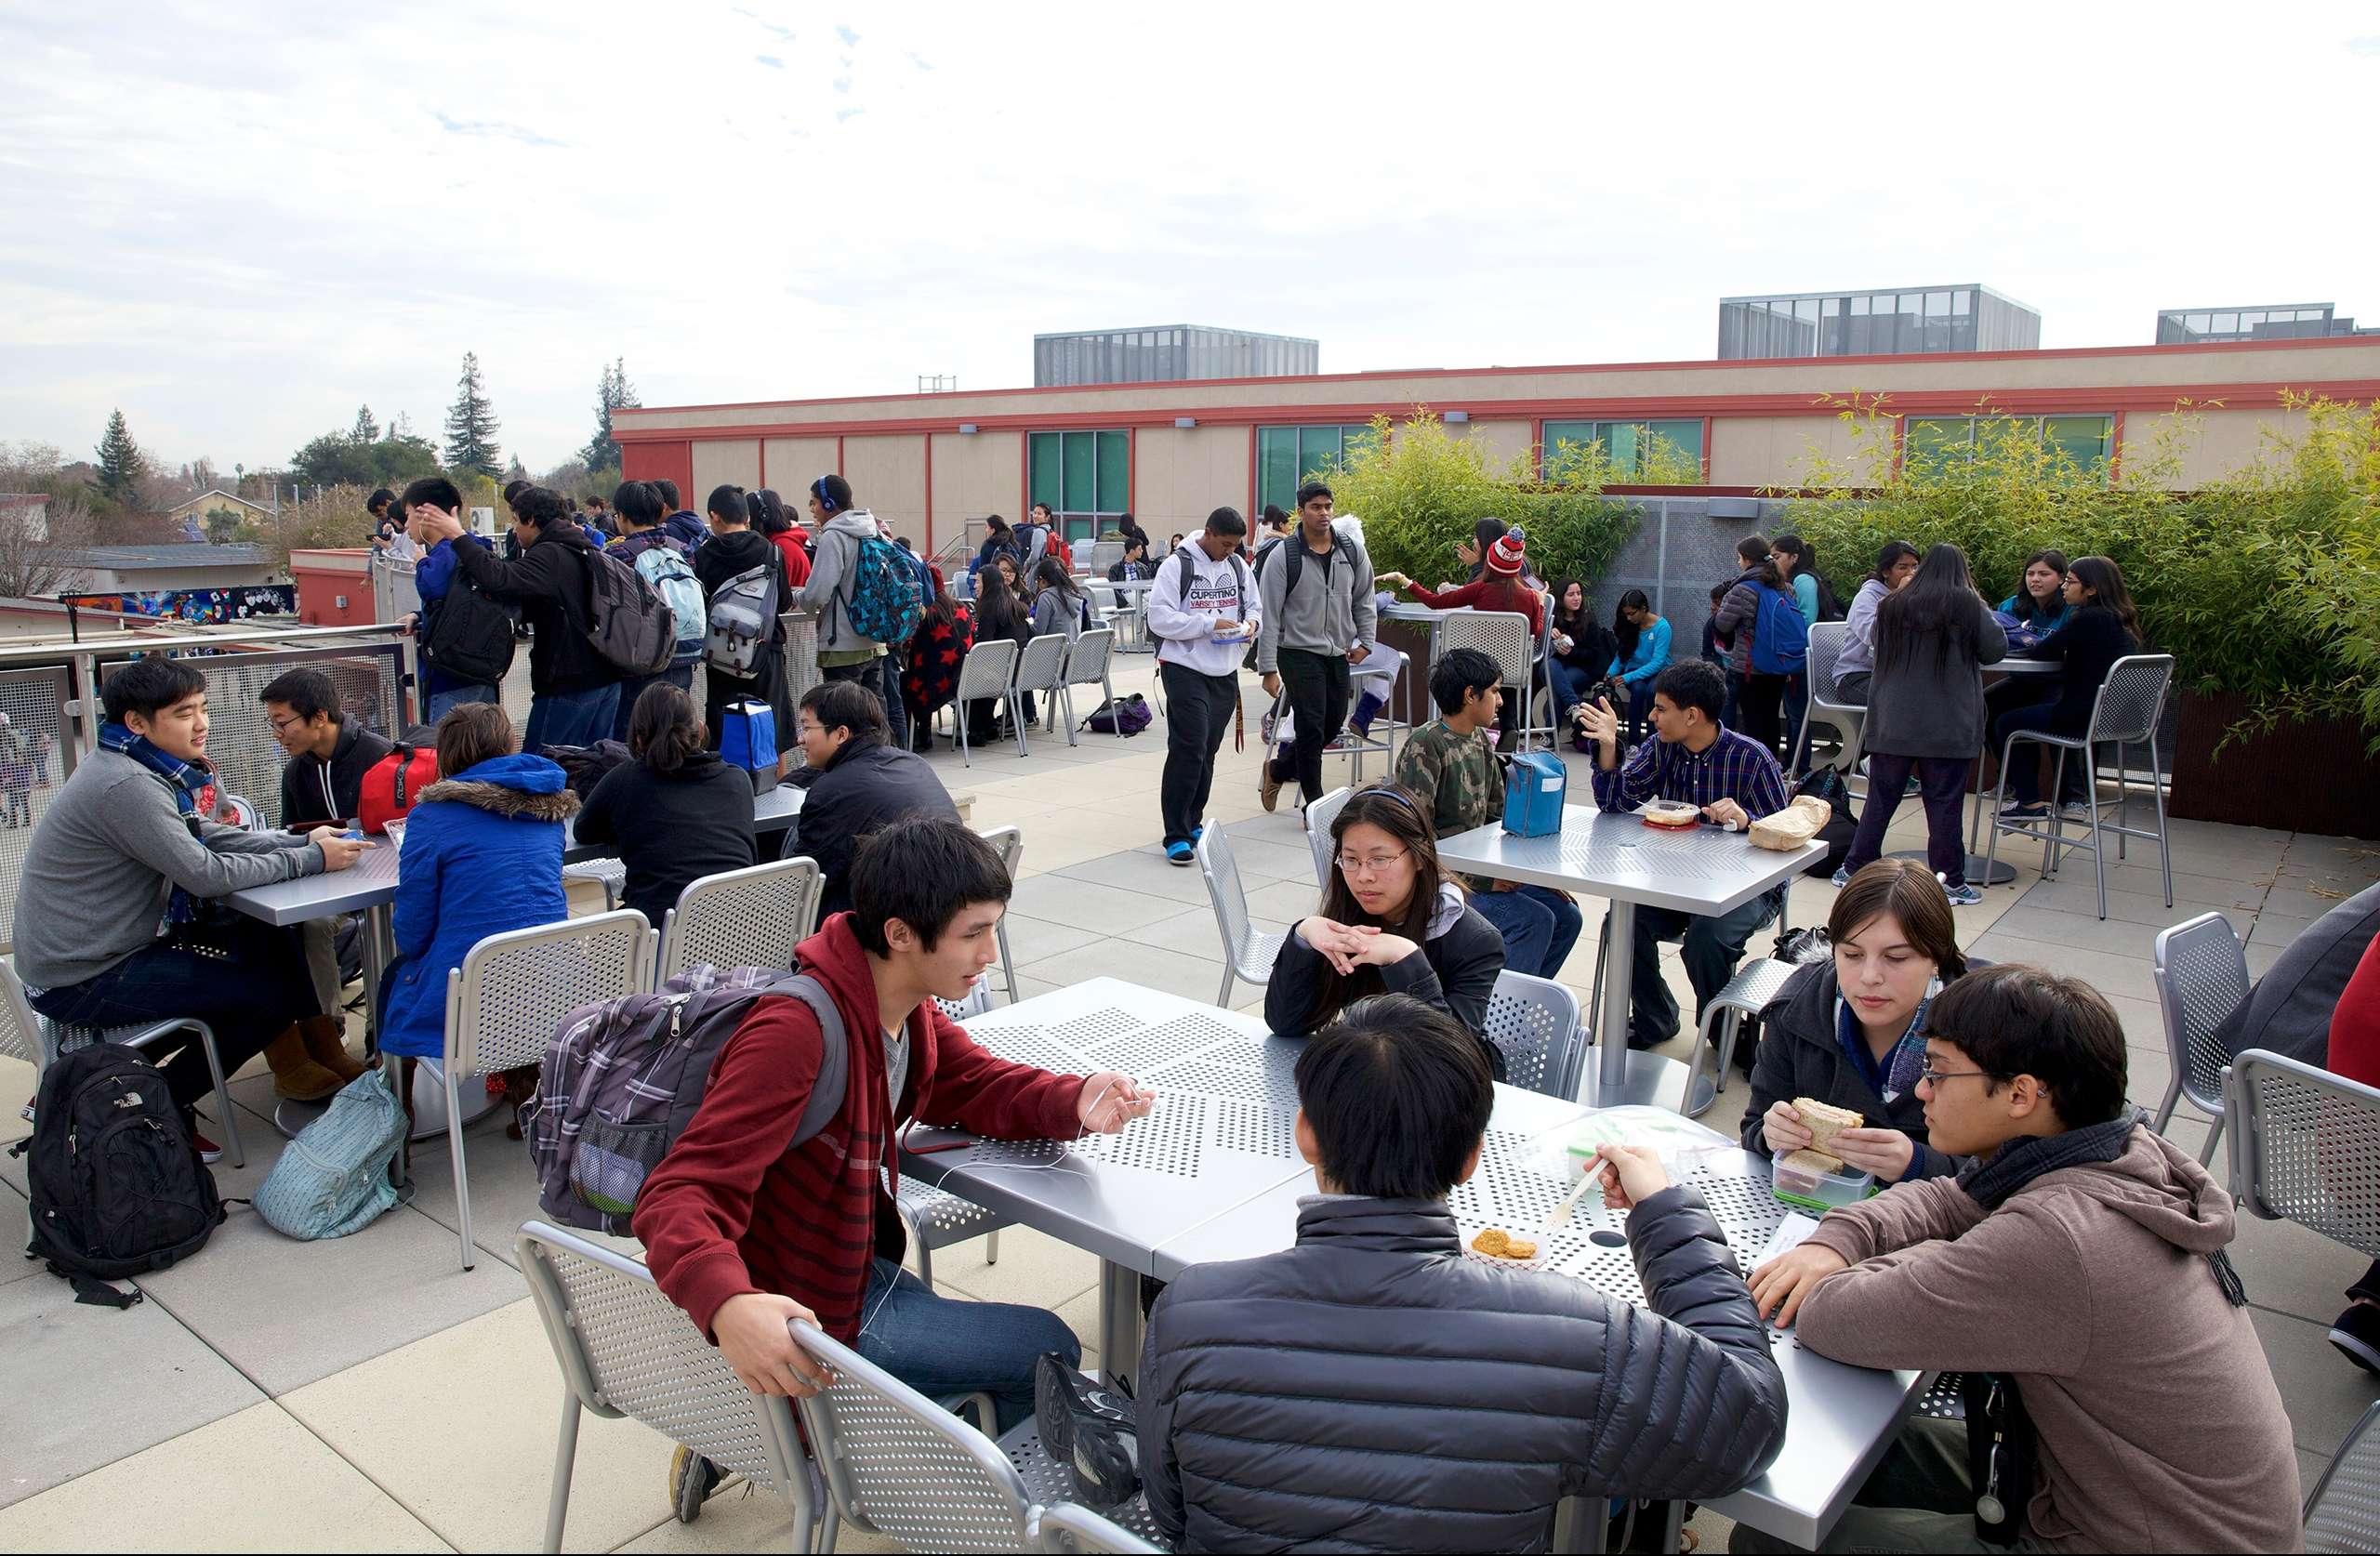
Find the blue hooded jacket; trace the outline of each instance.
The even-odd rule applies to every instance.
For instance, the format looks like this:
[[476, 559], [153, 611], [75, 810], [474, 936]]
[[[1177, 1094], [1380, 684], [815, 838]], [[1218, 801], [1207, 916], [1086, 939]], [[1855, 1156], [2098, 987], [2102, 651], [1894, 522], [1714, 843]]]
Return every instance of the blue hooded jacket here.
[[385, 976], [381, 1048], [409, 1057], [441, 1057], [444, 1048], [445, 1001], [449, 972], [459, 968], [472, 945], [489, 935], [561, 921], [568, 916], [561, 875], [565, 821], [580, 808], [559, 766], [543, 757], [512, 755], [487, 760], [426, 787], [407, 818], [393, 911], [393, 934], [398, 958]]

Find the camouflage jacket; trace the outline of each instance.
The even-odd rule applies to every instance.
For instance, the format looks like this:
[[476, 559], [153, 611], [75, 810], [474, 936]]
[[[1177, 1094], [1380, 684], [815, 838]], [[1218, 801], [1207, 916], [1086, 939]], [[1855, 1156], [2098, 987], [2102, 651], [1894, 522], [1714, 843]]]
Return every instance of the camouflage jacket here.
[[[1436, 835], [1441, 838], [1501, 819], [1506, 799], [1503, 770], [1484, 732], [1457, 735], [1441, 718], [1411, 732], [1399, 757], [1395, 776], [1398, 785], [1411, 792], [1431, 810]], [[1493, 881], [1467, 875], [1462, 881], [1474, 893], [1493, 890]]]

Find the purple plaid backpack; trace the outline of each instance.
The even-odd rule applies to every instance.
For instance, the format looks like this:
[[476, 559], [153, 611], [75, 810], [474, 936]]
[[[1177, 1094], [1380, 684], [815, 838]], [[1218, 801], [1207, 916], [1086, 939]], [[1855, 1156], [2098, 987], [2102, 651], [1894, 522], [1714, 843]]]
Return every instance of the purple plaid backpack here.
[[660, 991], [591, 1004], [569, 1013], [549, 1046], [538, 1091], [523, 1116], [523, 1130], [539, 1177], [541, 1210], [559, 1223], [628, 1236], [638, 1193], [700, 1105], [717, 1053], [760, 997], [798, 997], [819, 1021], [824, 1047], [820, 1075], [788, 1142], [788, 1149], [816, 1137], [840, 1110], [848, 1070], [848, 1035], [832, 998], [815, 979], [793, 970], [748, 968], [722, 969], [702, 963], [672, 976]]

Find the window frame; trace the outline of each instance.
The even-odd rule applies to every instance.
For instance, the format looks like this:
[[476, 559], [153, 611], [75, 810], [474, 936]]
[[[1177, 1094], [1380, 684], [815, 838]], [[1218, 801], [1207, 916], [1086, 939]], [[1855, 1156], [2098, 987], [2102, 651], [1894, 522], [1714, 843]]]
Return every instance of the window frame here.
[[[1071, 545], [1079, 540], [1096, 538], [1104, 523], [1130, 511], [1133, 451], [1131, 435], [1127, 428], [1094, 428], [1027, 431], [1025, 456], [1025, 500], [1027, 510], [1036, 504], [1049, 502], [1062, 536]], [[1091, 453], [1089, 475], [1091, 508], [1066, 507], [1066, 439], [1087, 439]], [[1056, 492], [1046, 490], [1040, 453], [1051, 449]], [[1121, 494], [1120, 507], [1101, 507], [1102, 489], [1112, 480], [1117, 483], [1109, 494]], [[1120, 457], [1121, 476], [1112, 475], [1104, 467]]]
[[[1632, 469], [1625, 474], [1631, 478], [1644, 475], [1644, 457], [1655, 436], [1666, 437], [1698, 466], [1698, 478], [1708, 469], [1708, 451], [1704, 444], [1706, 417], [1650, 417], [1608, 420], [1580, 418], [1542, 418], [1538, 424], [1537, 468], [1540, 481], [1547, 479], [1550, 459], [1561, 442], [1578, 442], [1579, 439], [1557, 436], [1556, 429], [1589, 428], [1591, 439], [1609, 450], [1609, 429], [1620, 428], [1633, 429], [1635, 447]], [[1685, 440], [1667, 429], [1691, 429], [1691, 444]]]
[[[1358, 437], [1369, 437], [1373, 430], [1369, 423], [1288, 423], [1260, 424], [1256, 429], [1255, 481], [1257, 510], [1260, 514], [1267, 504], [1277, 503], [1285, 511], [1295, 512], [1295, 491], [1307, 478], [1327, 466], [1307, 464], [1304, 446], [1309, 434], [1336, 432], [1339, 451], [1329, 456], [1329, 465], [1343, 465], [1352, 445]], [[1286, 492], [1280, 491], [1268, 468], [1267, 444], [1272, 436], [1286, 433], [1292, 437], [1292, 464], [1296, 467]]]

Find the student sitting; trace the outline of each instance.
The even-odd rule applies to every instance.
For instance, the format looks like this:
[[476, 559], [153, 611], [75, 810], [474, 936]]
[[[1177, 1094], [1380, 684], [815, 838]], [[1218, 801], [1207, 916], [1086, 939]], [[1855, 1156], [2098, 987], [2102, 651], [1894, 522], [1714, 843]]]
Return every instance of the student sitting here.
[[1591, 613], [1582, 581], [1575, 577], [1560, 580], [1554, 592], [1552, 630], [1545, 667], [1558, 730], [1569, 724], [1570, 709], [1582, 700], [1588, 690], [1610, 673], [1609, 667], [1617, 653], [1617, 636]]
[[[1421, 587], [1398, 572], [1380, 574], [1377, 581], [1383, 586], [1404, 587], [1424, 605], [1443, 609], [1468, 608], [1485, 612], [1517, 613], [1525, 618], [1532, 645], [1541, 633], [1546, 603], [1539, 590], [1524, 576], [1527, 566], [1525, 530], [1515, 527], [1504, 530], [1485, 547], [1481, 561], [1482, 572], [1475, 581], [1447, 590], [1434, 590]], [[1500, 714], [1497, 729], [1507, 748], [1516, 731], [1522, 711], [1516, 702]]]
[[2044, 638], [2065, 625], [2074, 611], [2063, 587], [2070, 564], [2065, 552], [2050, 547], [2034, 553], [2027, 559], [2019, 591], [2002, 601], [1996, 609], [2016, 617], [2019, 625], [2036, 636]]
[[1143, 536], [1126, 539], [1122, 557], [1107, 570], [1106, 576], [1109, 582], [1124, 582], [1154, 579], [1157, 574], [1157, 563], [1148, 555], [1146, 538]]
[[1921, 555], [1911, 543], [1897, 540], [1885, 543], [1878, 554], [1875, 569], [1861, 584], [1846, 614], [1844, 638], [1837, 660], [1835, 682], [1838, 701], [1865, 706], [1875, 662], [1874, 648], [1877, 613], [1884, 600], [1908, 584], [1917, 574]]
[[1649, 1298], [1641, 1309], [1564, 1274], [1494, 1269], [1470, 1257], [1447, 1195], [1477, 1171], [1494, 1093], [1475, 1044], [1455, 1021], [1409, 998], [1389, 994], [1358, 1001], [1310, 1042], [1297, 1060], [1297, 1144], [1319, 1192], [1301, 1201], [1295, 1246], [1255, 1259], [1195, 1266], [1170, 1285], [1150, 1313], [1141, 1373], [1137, 1455], [1154, 1523], [1171, 1549], [1534, 1550], [1547, 1549], [1555, 1505], [1567, 1497], [1674, 1499], [1724, 1496], [1765, 1470], [1782, 1442], [1787, 1403], [1779, 1370], [1719, 1228], [1695, 1189], [1671, 1185], [1652, 1150], [1620, 1148], [1604, 1167], [1606, 1204], [1627, 1207], [1627, 1239]]
[[[1062, 1319], [1037, 1308], [943, 1299], [901, 1268], [906, 1238], [893, 1202], [899, 1168], [893, 1139], [912, 1120], [1004, 1140], [1072, 1140], [1084, 1131], [1115, 1132], [1149, 1111], [1155, 1097], [1115, 1071], [1077, 1078], [1009, 1062], [985, 1052], [932, 1002], [963, 998], [998, 953], [995, 931], [1012, 887], [994, 848], [956, 820], [919, 818], [895, 823], [869, 838], [852, 869], [853, 911], [834, 915], [797, 948], [797, 965], [824, 984], [841, 1018], [848, 1048], [844, 1103], [818, 1137], [788, 1149], [787, 1120], [800, 1117], [822, 1063], [822, 1029], [809, 1007], [795, 997], [762, 997], [720, 1050], [697, 1111], [639, 1194], [632, 1224], [658, 1286], [719, 1348], [721, 1358], [754, 1394], [808, 1397], [826, 1381], [788, 1332], [791, 1323], [813, 1323], [929, 1396], [989, 1391], [1002, 1431], [1032, 1415], [1035, 1360], [1047, 1352], [1077, 1364], [1080, 1344]], [[680, 1448], [670, 1483], [681, 1519], [693, 1520], [720, 1476], [715, 1465]]]
[[1813, 1143], [1793, 1101], [1804, 1097], [1863, 1114], [1863, 1127], [1838, 1132], [1827, 1151], [1885, 1184], [1951, 1174], [1961, 1165], [1928, 1145], [1924, 1109], [1915, 1086], [1925, 1061], [1924, 1025], [1932, 995], [1968, 970], [1942, 886], [1913, 860], [1882, 859], [1865, 867], [1836, 895], [1827, 924], [1832, 956], [1799, 969], [1761, 1014], [1760, 1038], [1741, 1133], [1744, 1149], [1763, 1155], [1786, 1154]]
[[913, 750], [923, 752], [932, 748], [932, 714], [953, 702], [967, 654], [973, 644], [973, 623], [970, 611], [950, 593], [938, 568], [932, 570], [929, 600], [918, 628], [906, 647], [902, 690]]
[[[976, 645], [1006, 640], [1018, 643], [1020, 651], [1034, 634], [1028, 611], [1016, 587], [1016, 562], [1012, 556], [1001, 551], [977, 581], [972, 611]], [[992, 697], [972, 698], [964, 711], [969, 720], [969, 744], [982, 745], [998, 738], [999, 700]], [[1035, 717], [1034, 698], [1027, 692], [1019, 699], [1016, 714], [1029, 724]]]
[[[2002, 712], [1992, 727], [1993, 755], [2003, 753], [2011, 732], [2040, 730], [2064, 736], [2080, 736], [2087, 732], [2100, 687], [2117, 659], [2141, 652], [2141, 626], [2120, 565], [2107, 557], [2084, 557], [2072, 562], [2063, 587], [2074, 613], [2065, 625], [2033, 647], [2032, 658], [2061, 662], [2062, 671], [2055, 699]], [[2036, 821], [2047, 818], [2048, 809], [2040, 797], [2039, 745], [2022, 749], [2005, 778], [2011, 802], [2001, 813], [2002, 820]], [[2081, 753], [2067, 752], [2058, 798], [2069, 814], [2088, 813]]]
[[822, 872], [821, 917], [851, 906], [849, 877], [861, 838], [888, 823], [912, 814], [958, 820], [958, 812], [941, 781], [923, 758], [892, 745], [879, 702], [864, 682], [826, 681], [811, 688], [800, 700], [799, 736], [808, 766], [793, 773], [787, 781], [807, 789], [801, 811], [786, 831], [780, 857], [806, 855], [816, 861]]
[[[323, 826], [304, 835], [241, 830], [205, 819], [214, 785], [204, 758], [208, 726], [205, 679], [185, 662], [151, 654], [119, 667], [100, 688], [105, 715], [97, 750], [77, 763], [34, 826], [18, 882], [13, 963], [35, 1010], [67, 1025], [110, 1027], [190, 1017], [209, 1023], [227, 1076], [262, 1051], [284, 1094], [318, 1096], [358, 1068], [346, 1059], [336, 1023], [324, 1014], [295, 934], [228, 910], [203, 916], [201, 903], [241, 890], [350, 866], [365, 845]], [[159, 1062], [166, 1087], [187, 1117], [212, 1084], [198, 1045], [186, 1042]], [[210, 1161], [216, 1147], [200, 1140]]]
[[1644, 590], [1633, 588], [1624, 591], [1618, 603], [1613, 631], [1613, 655], [1606, 674], [1618, 681], [1627, 698], [1628, 739], [1632, 745], [1643, 742], [1650, 721], [1655, 683], [1671, 663], [1672, 628], [1666, 620], [1654, 613]]
[[[1710, 823], [1746, 828], [1752, 822], [1784, 809], [1790, 801], [1781, 769], [1766, 746], [1721, 724], [1726, 689], [1716, 670], [1699, 660], [1672, 666], [1656, 682], [1653, 719], [1657, 738], [1639, 746], [1621, 767], [1617, 713], [1604, 701], [1580, 708], [1580, 721], [1597, 748], [1593, 784], [1599, 804], [1606, 812], [1632, 812], [1654, 798], [1694, 804]], [[1785, 889], [1778, 888], [1728, 913], [1709, 918], [1646, 905], [1635, 911], [1630, 1045], [1648, 1048], [1675, 1035], [1681, 1013], [1659, 966], [1659, 942], [1680, 938], [1683, 962], [1698, 999], [1698, 1016], [1731, 978], [1750, 935], [1777, 916]]]
[[1036, 592], [1031, 611], [1031, 625], [1034, 637], [1062, 635], [1070, 642], [1077, 640], [1089, 624], [1089, 600], [1071, 578], [1064, 562], [1056, 555], [1045, 555], [1031, 573]]
[[1484, 1036], [1488, 1006], [1504, 960], [1503, 940], [1494, 925], [1467, 904], [1461, 887], [1442, 877], [1431, 820], [1410, 793], [1384, 783], [1352, 794], [1331, 823], [1335, 864], [1317, 914], [1301, 920], [1284, 939], [1265, 990], [1264, 1016], [1273, 1033], [1300, 1036], [1312, 1034], [1356, 999], [1381, 992], [1406, 994], [1447, 1011], [1479, 1038], [1498, 1076], [1505, 1073], [1502, 1056]]
[[[1938, 1369], [2004, 1376], [2036, 1439], [2030, 1455], [2007, 1454], [2000, 1493], [2025, 1549], [2055, 1550], [2287, 1550], [2300, 1548], [2298, 1470], [2290, 1423], [2225, 1249], [2236, 1231], [2231, 1194], [2125, 1103], [2125, 1036], [2109, 1005], [2085, 983], [2022, 965], [1972, 970], [1934, 999], [1925, 1024], [1927, 1062], [1920, 1079], [1934, 1149], [1979, 1163], [1957, 1179], [1932, 1178], [1830, 1213], [1804, 1244], [1754, 1272], [1751, 1287], [1764, 1315], [1795, 1326], [1803, 1348], [1858, 1366]], [[1826, 1550], [1977, 1550], [1978, 1491], [1968, 1471], [1969, 1431], [1978, 1423], [1912, 1419], [1827, 1538]], [[1790, 1549], [1740, 1525], [1730, 1548], [1739, 1552]], [[2013, 1496], [2026, 1457], [2032, 1469], [2030, 1500]]]
[[[1456, 649], [1438, 657], [1431, 676], [1431, 692], [1442, 717], [1412, 732], [1397, 760], [1395, 783], [1429, 806], [1435, 836], [1443, 837], [1501, 819], [1505, 802], [1504, 770], [1482, 732], [1494, 724], [1501, 703], [1501, 673], [1495, 660], [1476, 649]], [[1581, 911], [1567, 893], [1542, 887], [1483, 877], [1461, 877], [1473, 910], [1495, 927], [1503, 940], [1505, 967], [1526, 974], [1556, 980], [1581, 930]]]
[[628, 745], [633, 760], [615, 766], [598, 781], [575, 820], [575, 839], [586, 844], [616, 843], [627, 874], [622, 905], [641, 912], [658, 929], [689, 883], [707, 876], [750, 866], [756, 863], [752, 783], [746, 771], [727, 766], [707, 745], [707, 732], [689, 694], [665, 682], [646, 688], [631, 716]]
[[450, 712], [437, 726], [438, 782], [423, 789], [405, 827], [391, 927], [398, 959], [384, 977], [380, 1048], [411, 1059], [443, 1054], [448, 979], [477, 942], [490, 935], [559, 922], [569, 916], [562, 881], [564, 823], [581, 808], [559, 766], [542, 756], [517, 753], [512, 723], [499, 704], [472, 704]]

